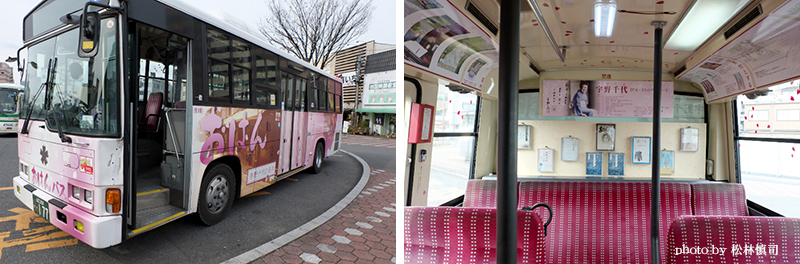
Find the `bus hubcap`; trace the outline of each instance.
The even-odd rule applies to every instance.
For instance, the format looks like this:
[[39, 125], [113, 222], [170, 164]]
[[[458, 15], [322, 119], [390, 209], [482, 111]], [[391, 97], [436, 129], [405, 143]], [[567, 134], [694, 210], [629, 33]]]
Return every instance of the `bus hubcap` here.
[[206, 197], [207, 203], [208, 208], [211, 213], [216, 213], [222, 210], [225, 206], [227, 202], [228, 198], [228, 185], [227, 181], [224, 176], [220, 175], [216, 175], [211, 181], [208, 186]]

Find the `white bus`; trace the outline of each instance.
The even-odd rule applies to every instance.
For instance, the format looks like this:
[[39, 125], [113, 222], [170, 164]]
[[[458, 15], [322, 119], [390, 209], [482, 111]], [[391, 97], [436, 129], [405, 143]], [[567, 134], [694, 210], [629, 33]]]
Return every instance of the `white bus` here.
[[15, 196], [49, 222], [95, 248], [105, 248], [189, 214], [197, 213], [204, 224], [213, 225], [225, 217], [235, 198], [249, 194], [306, 169], [319, 173], [323, 158], [338, 152], [342, 118], [341, 84], [335, 77], [269, 45], [264, 41], [178, 0], [111, 1], [45, 0], [29, 13], [24, 20], [24, 48], [27, 52], [25, 97], [19, 131], [19, 175], [13, 179]]
[[19, 117], [22, 92], [23, 88], [22, 86], [11, 83], [2, 83], [0, 86], [0, 125], [0, 134], [17, 133], [18, 130], [17, 125]]

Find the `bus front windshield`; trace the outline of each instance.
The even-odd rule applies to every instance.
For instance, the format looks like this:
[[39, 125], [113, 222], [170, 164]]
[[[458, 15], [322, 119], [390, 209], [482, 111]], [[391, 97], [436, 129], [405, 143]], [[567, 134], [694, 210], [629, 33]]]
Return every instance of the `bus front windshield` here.
[[[97, 56], [90, 58], [78, 57], [79, 29], [73, 29], [30, 47], [28, 51], [29, 61], [26, 68], [25, 101], [23, 105], [22, 118], [30, 112], [30, 118], [34, 120], [46, 120], [49, 130], [54, 131], [60, 129], [67, 133], [97, 135], [114, 135], [118, 133], [118, 103], [117, 44], [117, 27], [115, 18], [107, 18], [102, 20]], [[46, 86], [48, 75], [52, 85]]]
[[19, 90], [5, 89], [0, 89], [0, 114], [15, 114], [17, 110], [17, 102], [18, 98]]

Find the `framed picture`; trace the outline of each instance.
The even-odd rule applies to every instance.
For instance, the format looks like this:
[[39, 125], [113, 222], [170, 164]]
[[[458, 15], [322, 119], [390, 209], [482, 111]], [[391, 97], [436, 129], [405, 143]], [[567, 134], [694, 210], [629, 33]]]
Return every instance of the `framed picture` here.
[[651, 137], [632, 137], [632, 164], [651, 164]]
[[561, 161], [578, 161], [578, 138], [569, 137], [567, 138], [562, 138], [561, 153]]
[[660, 174], [674, 174], [674, 167], [675, 163], [674, 160], [675, 156], [675, 152], [673, 151], [661, 151]]
[[597, 176], [602, 176], [603, 166], [603, 152], [586, 152], [586, 175]]
[[699, 129], [695, 128], [681, 128], [681, 136], [680, 151], [698, 151], [699, 133]]
[[531, 137], [532, 127], [529, 125], [518, 125], [518, 140], [517, 138], [518, 145], [518, 149], [531, 149], [532, 147]]
[[615, 151], [615, 124], [596, 124], [596, 151]]
[[554, 170], [553, 164], [554, 164], [553, 155], [554, 157], [554, 150], [552, 149], [547, 148], [545, 149], [539, 149], [538, 152], [538, 170], [541, 172], [553, 172]]
[[609, 153], [608, 164], [608, 176], [624, 176], [625, 160], [625, 153]]

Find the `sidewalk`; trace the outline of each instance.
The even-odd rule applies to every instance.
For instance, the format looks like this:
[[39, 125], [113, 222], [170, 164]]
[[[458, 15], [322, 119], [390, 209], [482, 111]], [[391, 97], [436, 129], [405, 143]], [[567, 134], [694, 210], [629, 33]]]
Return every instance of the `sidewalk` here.
[[332, 219], [290, 243], [250, 263], [258, 264], [287, 263], [395, 263], [395, 241], [396, 237], [395, 224], [396, 215], [395, 194], [396, 174], [372, 169], [370, 173], [370, 178], [360, 195]]

